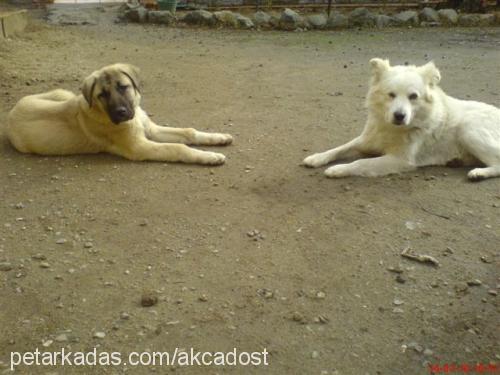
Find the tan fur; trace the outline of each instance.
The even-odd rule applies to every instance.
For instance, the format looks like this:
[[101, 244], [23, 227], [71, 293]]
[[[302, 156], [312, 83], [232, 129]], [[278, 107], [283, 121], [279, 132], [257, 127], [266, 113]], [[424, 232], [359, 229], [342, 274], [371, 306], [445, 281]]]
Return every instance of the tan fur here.
[[217, 165], [225, 162], [225, 155], [190, 148], [185, 144], [200, 145], [225, 145], [232, 142], [232, 138], [229, 134], [207, 133], [188, 128], [172, 128], [160, 126], [154, 123], [140, 107], [140, 101], [138, 69], [128, 64], [113, 64], [94, 72], [83, 81], [82, 94], [76, 95], [68, 91], [60, 89], [41, 94], [28, 96], [21, 99], [9, 113], [7, 121], [7, 137], [15, 148], [21, 152], [45, 155], [62, 155], [106, 152], [122, 156], [131, 160], [149, 160]]

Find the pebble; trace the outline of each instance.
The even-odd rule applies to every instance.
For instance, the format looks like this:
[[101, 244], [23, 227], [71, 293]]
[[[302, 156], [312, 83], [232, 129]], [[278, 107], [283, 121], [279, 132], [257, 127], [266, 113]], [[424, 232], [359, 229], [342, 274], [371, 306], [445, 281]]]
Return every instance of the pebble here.
[[106, 335], [104, 332], [95, 332], [93, 336], [95, 338], [103, 339]]
[[403, 273], [403, 269], [401, 267], [397, 266], [399, 267], [395, 267], [391, 266], [386, 269], [391, 272], [400, 274]]
[[304, 316], [301, 313], [296, 311], [292, 315], [292, 320], [297, 322], [304, 323], [306, 322], [306, 320]]
[[489, 289], [491, 290], [488, 290], [488, 293], [493, 296], [497, 296], [498, 294], [499, 293], [495, 290], [493, 289]]
[[93, 246], [92, 242], [85, 242], [84, 244], [84, 248], [92, 248]]
[[12, 270], [12, 264], [8, 262], [0, 262], [0, 271], [8, 271]]
[[404, 284], [406, 282], [406, 278], [404, 277], [400, 274], [398, 274], [395, 279], [398, 283]]
[[319, 299], [325, 299], [326, 295], [324, 292], [320, 291], [316, 293], [316, 298]]
[[47, 259], [46, 256], [40, 253], [36, 253], [38, 254], [32, 255], [32, 259], [39, 260], [45, 260]]
[[404, 301], [398, 299], [394, 299], [393, 304], [397, 306], [399, 306], [405, 303], [404, 302]]
[[318, 358], [319, 356], [319, 352], [317, 351], [313, 351], [311, 354], [311, 358], [314, 359]]
[[41, 268], [46, 268], [44, 269], [49, 268], [50, 268], [50, 264], [47, 262], [41, 262], [40, 265]]
[[64, 244], [68, 241], [66, 239], [62, 238], [56, 240], [56, 244]]
[[128, 320], [130, 317], [130, 315], [128, 313], [124, 312], [123, 311], [120, 315], [120, 319], [124, 320]]
[[202, 302], [206, 302], [208, 301], [208, 297], [207, 296], [203, 294], [204, 295], [202, 295], [197, 299]]
[[477, 279], [475, 279], [467, 281], [467, 285], [472, 286], [478, 286], [482, 285], [482, 284], [481, 280]]
[[142, 296], [141, 297], [141, 306], [146, 307], [150, 307], [155, 305], [158, 303], [158, 299], [157, 295], [153, 292], [151, 291], [147, 291], [149, 292], [144, 292]]
[[422, 346], [415, 342], [410, 342], [412, 343], [407, 344], [407, 347], [414, 350], [419, 353], [420, 353], [424, 350]]
[[64, 342], [68, 341], [68, 337], [67, 334], [63, 334], [65, 333], [61, 334], [57, 336], [56, 336], [54, 340], [57, 342]]
[[427, 348], [423, 351], [423, 354], [426, 356], [432, 356], [434, 354], [433, 351]]
[[392, 312], [395, 313], [404, 313], [404, 310], [400, 308], [397, 307], [393, 309]]
[[318, 317], [313, 320], [317, 323], [327, 324], [329, 321], [330, 320], [326, 317], [322, 315], [319, 315]]

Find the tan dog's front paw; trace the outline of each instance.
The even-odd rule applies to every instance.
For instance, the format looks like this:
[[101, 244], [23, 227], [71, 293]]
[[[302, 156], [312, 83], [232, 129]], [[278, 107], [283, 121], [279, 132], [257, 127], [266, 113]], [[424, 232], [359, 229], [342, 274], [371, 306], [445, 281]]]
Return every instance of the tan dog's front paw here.
[[219, 165], [224, 164], [226, 159], [225, 155], [224, 155], [220, 153], [209, 152], [205, 152], [205, 154], [203, 158], [200, 162], [202, 163], [200, 164], [213, 165]]
[[215, 135], [214, 133], [214, 144], [219, 145], [228, 145], [232, 143], [233, 141], [233, 137], [229, 134], [220, 133], [216, 133]]

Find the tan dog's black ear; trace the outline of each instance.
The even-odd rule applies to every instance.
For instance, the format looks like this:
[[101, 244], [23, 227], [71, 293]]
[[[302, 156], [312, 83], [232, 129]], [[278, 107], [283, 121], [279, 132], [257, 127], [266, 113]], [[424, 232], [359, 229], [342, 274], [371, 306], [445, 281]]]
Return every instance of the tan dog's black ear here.
[[432, 61], [430, 62], [417, 68], [419, 72], [424, 79], [427, 84], [432, 87], [432, 86], [436, 85], [440, 82], [441, 78], [441, 76], [440, 72], [433, 62]]
[[381, 80], [380, 79], [384, 72], [385, 72], [389, 70], [390, 66], [389, 60], [386, 59], [374, 58], [370, 60], [370, 64], [373, 77], [375, 81]]
[[96, 84], [97, 80], [94, 74], [92, 74], [86, 78], [83, 82], [83, 84], [81, 90], [83, 95], [87, 102], [90, 108], [91, 106], [92, 108], [92, 102], [94, 89]]
[[127, 64], [117, 64], [118, 69], [130, 79], [136, 91], [140, 92], [139, 70], [140, 69], [134, 66], [135, 65]]

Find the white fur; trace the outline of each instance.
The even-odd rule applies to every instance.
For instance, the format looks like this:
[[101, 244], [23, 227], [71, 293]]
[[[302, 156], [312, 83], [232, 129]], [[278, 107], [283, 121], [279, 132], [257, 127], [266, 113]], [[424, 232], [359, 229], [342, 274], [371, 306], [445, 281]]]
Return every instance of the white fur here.
[[486, 166], [471, 170], [468, 175], [469, 179], [476, 180], [500, 176], [500, 109], [481, 102], [460, 100], [446, 95], [438, 85], [441, 78], [439, 71], [432, 62], [422, 66], [390, 66], [389, 61], [376, 58], [371, 60], [372, 76], [367, 98], [368, 116], [362, 135], [339, 147], [307, 157], [302, 163], [309, 167], [318, 167], [342, 159], [354, 158], [359, 160], [346, 164], [338, 164], [325, 170], [327, 177], [367, 176], [373, 177], [413, 170], [418, 167], [434, 165], [444, 165], [453, 161], [459, 161], [464, 165], [475, 165], [482, 164]]

